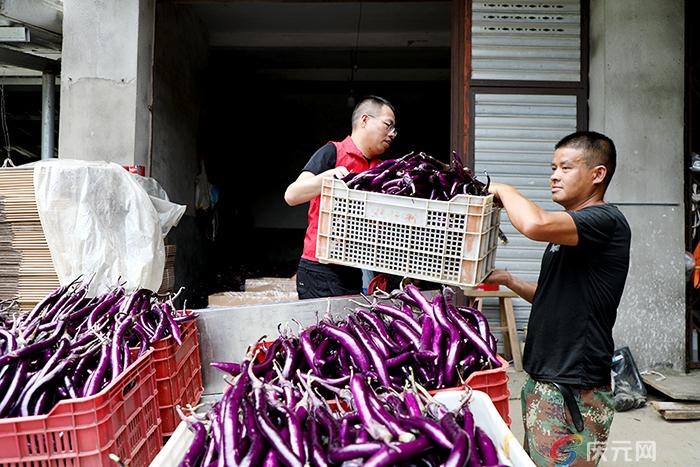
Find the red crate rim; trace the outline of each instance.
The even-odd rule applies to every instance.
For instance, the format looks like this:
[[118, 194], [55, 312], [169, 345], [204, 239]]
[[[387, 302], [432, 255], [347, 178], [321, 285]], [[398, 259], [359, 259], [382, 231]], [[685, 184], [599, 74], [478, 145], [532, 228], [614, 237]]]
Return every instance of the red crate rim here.
[[[179, 345], [175, 341], [171, 334], [167, 336], [152, 343], [151, 347], [157, 350], [161, 350], [165, 348], [169, 347], [173, 345]], [[179, 324], [180, 332], [182, 334], [189, 332], [191, 328], [196, 326], [196, 320], [190, 320], [183, 323]], [[191, 310], [186, 310], [186, 314], [191, 314]]]
[[504, 373], [510, 366], [507, 360], [504, 359], [501, 355], [497, 355], [498, 360], [501, 362], [502, 366], [495, 368], [484, 370], [479, 370], [474, 372], [465, 380], [465, 384], [469, 384], [470, 380], [476, 377], [487, 375], [492, 375], [500, 373]]
[[143, 360], [148, 359], [153, 352], [153, 349], [150, 349], [140, 357], [129, 365], [120, 375], [101, 390], [93, 395], [76, 398], [63, 399], [53, 406], [51, 410], [47, 414], [22, 417], [18, 417], [4, 418], [0, 419], [0, 425], [7, 423], [16, 423], [17, 420], [28, 421], [38, 421], [45, 420], [56, 415], [54, 412], [65, 406], [91, 401], [107, 395], [110, 390], [115, 386], [119, 385], [126, 376], [131, 377], [130, 372], [132, 369], [141, 364]]

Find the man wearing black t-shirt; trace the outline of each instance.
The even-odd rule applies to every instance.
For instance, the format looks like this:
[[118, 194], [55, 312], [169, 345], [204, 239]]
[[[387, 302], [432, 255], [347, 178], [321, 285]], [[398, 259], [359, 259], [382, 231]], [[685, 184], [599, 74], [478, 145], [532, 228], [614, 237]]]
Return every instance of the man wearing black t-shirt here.
[[352, 133], [342, 140], [329, 142], [316, 151], [297, 178], [285, 191], [285, 200], [291, 207], [309, 201], [308, 222], [303, 251], [297, 274], [297, 289], [299, 298], [303, 299], [358, 294], [362, 291], [362, 274], [360, 269], [336, 265], [320, 264], [316, 256], [316, 245], [321, 187], [323, 178], [331, 176], [342, 178], [350, 172], [359, 173], [376, 166], [380, 161], [379, 156], [387, 150], [397, 135], [394, 107], [386, 100], [377, 96], [368, 96], [359, 101], [352, 114]]
[[487, 279], [487, 283], [505, 285], [532, 304], [524, 353], [524, 367], [530, 377], [523, 388], [521, 400], [525, 433], [525, 447], [537, 465], [595, 465], [604, 451], [614, 411], [610, 374], [611, 360], [614, 349], [612, 331], [629, 267], [630, 229], [624, 215], [614, 206], [606, 203], [603, 198], [615, 170], [616, 154], [614, 143], [604, 135], [593, 132], [577, 132], [562, 139], [555, 147], [550, 184], [552, 200], [564, 207], [566, 211], [546, 212], [509, 185], [491, 183], [490, 190], [502, 203], [514, 227], [530, 239], [549, 242], [543, 256], [539, 278], [537, 284], [524, 282], [503, 270], [495, 270]]

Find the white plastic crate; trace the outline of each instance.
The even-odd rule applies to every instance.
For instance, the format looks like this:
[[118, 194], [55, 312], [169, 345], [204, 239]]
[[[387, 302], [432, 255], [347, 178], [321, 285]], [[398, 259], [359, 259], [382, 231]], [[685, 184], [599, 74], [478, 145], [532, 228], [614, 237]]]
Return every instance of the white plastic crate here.
[[[503, 420], [487, 394], [476, 390], [472, 392], [469, 406], [474, 417], [475, 425], [481, 428], [489, 436], [496, 446], [499, 458], [499, 462], [503, 465], [515, 467], [534, 467], [534, 464]], [[168, 441], [150, 465], [150, 467], [178, 467], [194, 437], [193, 433], [187, 428], [186, 422], [182, 421]], [[444, 404], [450, 409], [454, 410], [460, 406], [462, 399], [466, 393], [460, 390], [446, 390], [437, 392], [435, 399]]]
[[181, 421], [166, 443], [158, 454], [150, 464], [150, 467], [178, 467], [183, 459], [190, 445], [194, 439], [194, 433], [190, 431], [185, 421]]
[[493, 195], [485, 196], [458, 195], [449, 201], [439, 201], [382, 194], [349, 189], [341, 179], [325, 178], [322, 185], [316, 255], [320, 262], [344, 265], [462, 287], [474, 286], [481, 282], [494, 268], [500, 218], [500, 209], [493, 204]]
[[[481, 391], [473, 390], [471, 396], [469, 407], [474, 417], [475, 425], [482, 429], [494, 443], [497, 449], [500, 463], [507, 466], [518, 467], [536, 467], [503, 420], [487, 394]], [[458, 408], [461, 404], [462, 399], [466, 393], [462, 391], [453, 391], [447, 390], [436, 393], [434, 398], [452, 410]]]

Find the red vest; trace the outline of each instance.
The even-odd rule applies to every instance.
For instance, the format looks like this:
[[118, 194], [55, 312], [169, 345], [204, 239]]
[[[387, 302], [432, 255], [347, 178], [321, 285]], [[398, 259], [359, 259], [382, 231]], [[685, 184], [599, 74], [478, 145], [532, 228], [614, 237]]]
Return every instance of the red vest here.
[[[349, 135], [342, 142], [330, 142], [336, 146], [337, 155], [335, 167], [344, 166], [351, 172], [359, 173], [364, 171], [379, 164], [381, 160], [377, 158], [368, 161], [354, 143]], [[317, 237], [320, 200], [320, 195], [311, 200], [308, 212], [308, 225], [304, 242], [302, 258], [312, 261], [319, 262], [315, 254]]]

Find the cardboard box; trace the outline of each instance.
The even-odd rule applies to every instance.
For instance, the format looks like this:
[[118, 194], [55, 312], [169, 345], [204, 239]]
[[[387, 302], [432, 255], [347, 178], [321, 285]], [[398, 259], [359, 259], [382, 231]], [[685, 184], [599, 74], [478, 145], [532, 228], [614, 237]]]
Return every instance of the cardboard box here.
[[256, 304], [279, 303], [294, 301], [298, 300], [298, 296], [296, 291], [292, 292], [267, 291], [263, 292], [225, 292], [214, 294], [209, 296], [209, 307], [226, 307], [246, 305]]
[[294, 301], [298, 300], [296, 288], [296, 280], [295, 276], [291, 278], [265, 278], [247, 279], [245, 283], [245, 291], [241, 292], [235, 291], [223, 292], [215, 294], [209, 296], [209, 307], [226, 307], [256, 304], [279, 303]]
[[291, 292], [296, 292], [296, 276], [289, 278], [285, 278], [267, 277], [251, 279], [246, 279], [244, 287], [244, 292], [261, 292], [268, 291]]

